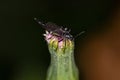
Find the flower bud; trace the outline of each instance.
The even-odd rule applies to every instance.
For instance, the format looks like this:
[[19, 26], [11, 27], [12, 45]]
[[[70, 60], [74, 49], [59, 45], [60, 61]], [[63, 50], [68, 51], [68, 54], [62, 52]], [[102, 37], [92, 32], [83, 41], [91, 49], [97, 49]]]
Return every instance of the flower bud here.
[[[54, 52], [55, 53], [59, 55], [64, 55], [65, 53], [69, 53], [70, 50], [71, 51], [72, 50], [73, 52], [74, 46], [74, 41], [70, 39], [63, 36], [57, 34], [57, 35], [54, 33], [46, 31], [46, 33], [45, 35], [44, 33], [45, 39], [47, 42], [50, 52]], [[51, 54], [52, 54], [53, 53], [51, 53]], [[67, 51], [68, 51], [68, 52], [67, 52]]]

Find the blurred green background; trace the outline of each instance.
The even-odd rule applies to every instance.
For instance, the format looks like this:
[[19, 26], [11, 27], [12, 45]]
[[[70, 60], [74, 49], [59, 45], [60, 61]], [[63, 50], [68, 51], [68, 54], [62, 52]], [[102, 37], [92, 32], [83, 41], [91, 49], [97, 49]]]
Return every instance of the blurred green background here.
[[36, 17], [41, 20], [45, 22], [51, 21], [59, 25], [65, 26], [71, 29], [72, 30], [71, 34], [75, 35], [82, 31], [82, 30], [86, 30], [87, 32], [91, 32], [99, 28], [101, 28], [97, 26], [103, 25], [107, 19], [107, 18], [110, 14], [110, 12], [112, 9], [114, 5], [114, 0], [1, 0], [0, 3], [0, 35], [1, 33], [0, 40], [0, 80], [45, 80], [45, 77], [46, 73], [50, 60], [50, 55], [47, 48], [47, 45], [42, 35], [44, 32], [40, 25], [35, 22], [33, 18]]

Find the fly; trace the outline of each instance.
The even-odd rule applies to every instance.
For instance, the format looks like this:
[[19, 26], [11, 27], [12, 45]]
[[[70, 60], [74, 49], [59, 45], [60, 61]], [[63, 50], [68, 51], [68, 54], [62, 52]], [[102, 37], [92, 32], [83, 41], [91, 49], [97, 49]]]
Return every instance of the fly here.
[[73, 37], [70, 33], [70, 30], [67, 31], [67, 28], [63, 28], [62, 26], [59, 26], [54, 23], [50, 22], [46, 23], [45, 24], [40, 21], [36, 18], [33, 19], [37, 22], [39, 23], [37, 24], [39, 24], [45, 29], [48, 31], [49, 31], [56, 34], [58, 36], [62, 36], [60, 37], [71, 39], [72, 41]]
[[53, 33], [54, 35], [54, 32], [56, 36], [61, 36], [61, 37], [73, 40], [73, 39], [78, 37], [80, 35], [84, 33], [86, 31], [83, 31], [78, 34], [73, 38], [73, 37], [70, 33], [71, 30], [67, 30], [67, 28], [63, 28], [62, 26], [59, 26], [54, 23], [50, 22], [46, 23], [43, 23], [36, 18], [33, 19], [37, 22], [39, 23], [37, 24], [39, 24], [45, 29], [48, 31]]

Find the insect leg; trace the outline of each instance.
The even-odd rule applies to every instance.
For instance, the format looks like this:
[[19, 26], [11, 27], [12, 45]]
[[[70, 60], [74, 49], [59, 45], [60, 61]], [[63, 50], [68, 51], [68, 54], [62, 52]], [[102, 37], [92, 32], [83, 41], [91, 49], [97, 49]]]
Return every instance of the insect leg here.
[[81, 32], [74, 37], [75, 38], [76, 38], [86, 32], [84, 31]]
[[33, 19], [37, 22], [39, 22], [37, 23], [43, 26], [45, 26], [45, 24], [44, 24], [36, 18]]

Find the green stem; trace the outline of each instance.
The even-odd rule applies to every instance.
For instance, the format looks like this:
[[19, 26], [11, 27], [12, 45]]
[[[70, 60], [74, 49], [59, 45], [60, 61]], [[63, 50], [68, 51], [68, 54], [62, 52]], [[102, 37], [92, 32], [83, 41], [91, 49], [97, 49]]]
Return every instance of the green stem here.
[[70, 41], [71, 40], [66, 40], [64, 44], [65, 45], [62, 49], [58, 48], [58, 44], [57, 46], [58, 43], [54, 41], [51, 41], [48, 47], [51, 54], [51, 64], [50, 64], [47, 76], [47, 80], [78, 80], [78, 70], [75, 64], [74, 57], [74, 42]]

